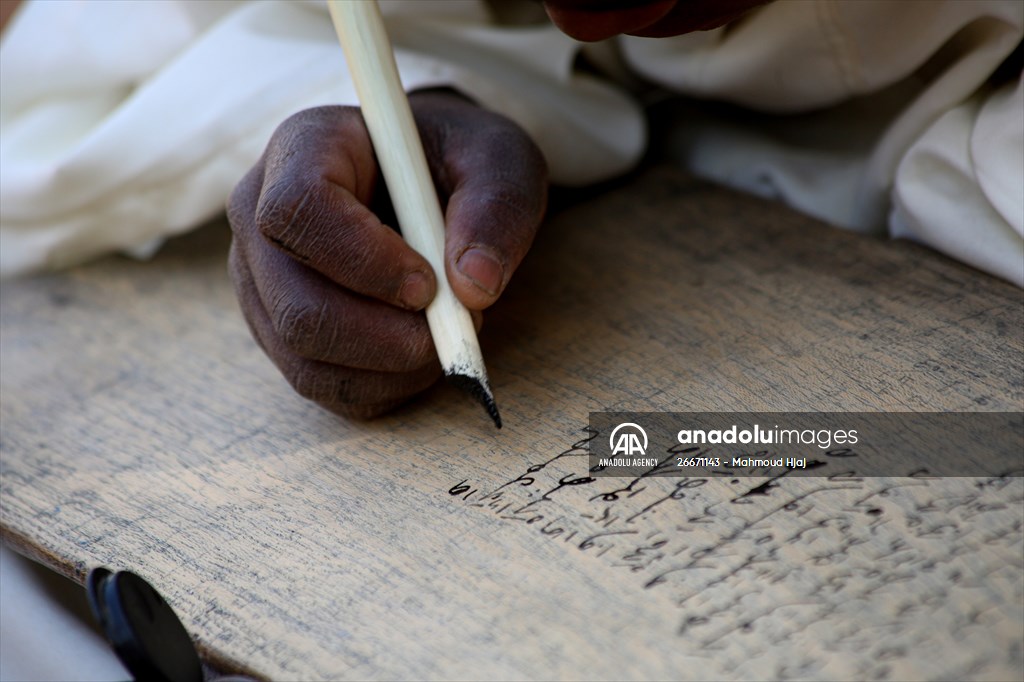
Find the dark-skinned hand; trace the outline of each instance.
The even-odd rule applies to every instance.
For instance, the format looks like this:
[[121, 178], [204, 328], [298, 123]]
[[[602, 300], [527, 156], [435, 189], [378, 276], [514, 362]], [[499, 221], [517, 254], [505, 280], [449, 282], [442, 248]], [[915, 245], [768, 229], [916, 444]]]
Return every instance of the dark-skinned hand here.
[[228, 214], [234, 236], [228, 262], [242, 311], [256, 340], [298, 393], [341, 415], [367, 418], [392, 408], [433, 384], [441, 372], [423, 311], [434, 295], [437, 276], [447, 277], [455, 294], [472, 311], [481, 311], [496, 302], [530, 246], [546, 207], [547, 177], [544, 158], [527, 134], [505, 117], [483, 109], [452, 91], [423, 91], [409, 97], [444, 212], [447, 232], [444, 273], [436, 273], [380, 216], [390, 215], [383, 183], [360, 111], [352, 107], [323, 107], [303, 111], [286, 120], [273, 135], [262, 157], [228, 198]]

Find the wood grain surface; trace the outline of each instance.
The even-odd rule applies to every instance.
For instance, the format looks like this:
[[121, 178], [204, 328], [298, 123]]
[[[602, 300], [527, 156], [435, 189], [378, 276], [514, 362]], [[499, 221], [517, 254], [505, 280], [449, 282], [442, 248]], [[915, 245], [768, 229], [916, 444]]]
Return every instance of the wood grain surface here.
[[60, 274], [4, 283], [0, 296], [0, 494], [4, 542], [79, 581], [95, 565], [137, 571], [162, 590], [211, 661], [271, 679], [1021, 679], [1024, 668], [1024, 486], [1020, 477], [787, 479], [760, 496], [742, 495], [759, 481], [712, 480], [689, 491], [675, 479], [585, 481], [588, 412], [600, 410], [750, 411], [1019, 411], [1024, 409], [1024, 302], [1021, 291], [911, 244], [876, 241], [829, 228], [782, 208], [655, 167], [624, 185], [552, 216], [503, 300], [486, 317], [481, 340], [506, 427], [497, 432], [475, 402], [441, 385], [390, 416], [364, 424], [342, 421], [295, 395], [251, 340], [235, 304], [225, 266], [228, 231], [222, 223], [173, 241], [149, 264], [114, 257]]

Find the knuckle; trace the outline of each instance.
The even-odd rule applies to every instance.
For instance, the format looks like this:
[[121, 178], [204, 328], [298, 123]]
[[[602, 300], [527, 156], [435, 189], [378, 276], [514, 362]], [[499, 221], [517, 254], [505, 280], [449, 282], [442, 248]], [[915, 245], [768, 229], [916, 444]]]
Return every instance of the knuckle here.
[[265, 188], [261, 195], [255, 211], [255, 223], [259, 232], [272, 241], [280, 245], [285, 236], [291, 236], [297, 226], [303, 222], [303, 210], [316, 198], [317, 188], [315, 183], [306, 181], [302, 178], [291, 178]]
[[484, 212], [490, 219], [482, 225], [483, 231], [504, 234], [506, 239], [517, 238], [524, 228], [535, 228], [542, 216], [544, 203], [543, 199], [523, 184], [517, 177], [497, 176], [473, 188], [473, 195], [467, 203], [467, 209]]
[[292, 114], [283, 120], [279, 125], [274, 134], [276, 138], [287, 136], [297, 130], [303, 130], [307, 128], [311, 125], [320, 125], [325, 118], [329, 116], [335, 107], [329, 106], [322, 106], [303, 109]]
[[329, 128], [336, 126], [339, 122], [343, 122], [358, 113], [358, 109], [352, 106], [332, 105], [322, 105], [301, 110], [289, 116], [280, 123], [271, 140], [271, 145], [287, 143], [287, 139], [296, 134], [303, 134], [310, 129]]
[[532, 201], [526, 189], [518, 179], [499, 176], [482, 188], [480, 200], [488, 204], [506, 207], [510, 210], [527, 215]]
[[281, 341], [290, 351], [301, 357], [319, 357], [335, 343], [335, 327], [332, 323], [328, 303], [324, 301], [301, 300], [296, 297], [289, 297], [273, 308], [272, 319]]
[[242, 305], [244, 313], [247, 302], [244, 295], [249, 283], [243, 260], [242, 254], [237, 240], [233, 239], [229, 247], [228, 262], [228, 276], [237, 297]]
[[543, 154], [530, 136], [515, 124], [505, 121], [503, 125], [495, 125], [485, 138], [489, 153], [501, 159], [503, 168], [522, 177], [535, 177], [539, 175], [541, 179], [546, 179], [547, 165]]
[[247, 173], [232, 190], [226, 203], [226, 210], [228, 221], [233, 233], [238, 236], [245, 235], [251, 228], [259, 197], [259, 186], [262, 176], [262, 161]]
[[487, 164], [487, 173], [471, 182], [475, 202], [492, 210], [503, 211], [502, 219], [530, 222], [539, 222], [546, 206], [547, 188], [547, 169], [543, 156], [529, 137], [517, 128], [504, 127], [486, 138], [484, 154], [493, 161]]

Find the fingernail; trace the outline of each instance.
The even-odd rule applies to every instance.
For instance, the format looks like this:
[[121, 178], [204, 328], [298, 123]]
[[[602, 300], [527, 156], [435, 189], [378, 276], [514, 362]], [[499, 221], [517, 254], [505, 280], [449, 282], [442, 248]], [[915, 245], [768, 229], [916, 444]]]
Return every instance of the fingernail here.
[[503, 267], [493, 256], [482, 248], [475, 247], [466, 250], [458, 260], [457, 265], [459, 271], [474, 282], [474, 284], [490, 296], [497, 295], [502, 285], [504, 276]]
[[399, 293], [399, 298], [403, 305], [412, 310], [419, 310], [427, 306], [431, 298], [431, 291], [429, 282], [425, 275], [421, 272], [414, 272], [406, 276]]

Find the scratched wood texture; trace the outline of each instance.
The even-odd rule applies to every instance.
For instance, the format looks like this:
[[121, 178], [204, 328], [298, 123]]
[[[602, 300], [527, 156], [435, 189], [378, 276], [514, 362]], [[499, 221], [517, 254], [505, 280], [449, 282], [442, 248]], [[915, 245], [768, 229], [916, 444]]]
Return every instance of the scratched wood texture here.
[[295, 395], [253, 344], [236, 307], [224, 266], [228, 235], [223, 223], [173, 241], [149, 264], [114, 257], [72, 271], [3, 284], [0, 473], [3, 539], [17, 549], [79, 581], [96, 564], [139, 572], [160, 587], [212, 662], [270, 679], [788, 679], [1020, 679], [1024, 670], [1024, 489], [1020, 479], [783, 479], [768, 495], [743, 495], [757, 481], [713, 480], [689, 490], [676, 479], [586, 481], [585, 428], [590, 410], [1021, 410], [1024, 405], [1024, 303], [1021, 291], [911, 244], [882, 242], [837, 231], [776, 206], [658, 168], [552, 217], [508, 293], [487, 318], [481, 339], [506, 427], [496, 432], [477, 405], [441, 386], [392, 415], [366, 424], [341, 421]]

